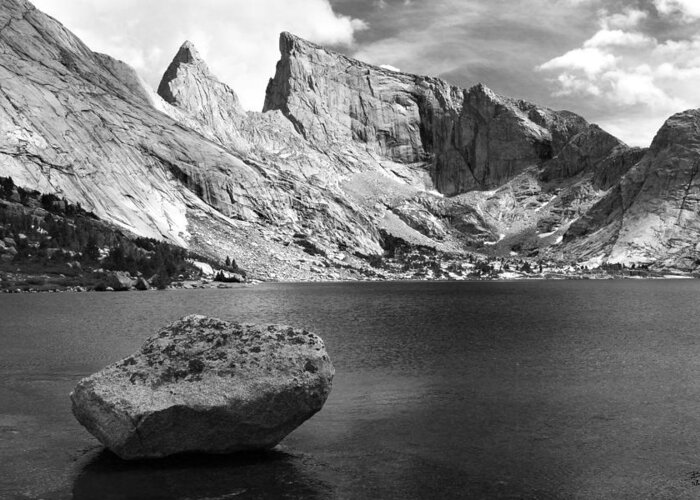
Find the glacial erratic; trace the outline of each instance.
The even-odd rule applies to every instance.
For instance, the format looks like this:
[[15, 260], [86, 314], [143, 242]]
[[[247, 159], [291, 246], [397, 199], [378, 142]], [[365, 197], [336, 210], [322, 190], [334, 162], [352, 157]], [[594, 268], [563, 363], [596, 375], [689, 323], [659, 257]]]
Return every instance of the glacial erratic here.
[[186, 452], [223, 453], [270, 448], [322, 408], [330, 392], [334, 369], [321, 338], [308, 331], [280, 325], [243, 325], [192, 314], [175, 322], [149, 338], [138, 352], [80, 381], [71, 395], [73, 412], [78, 421], [108, 448], [123, 459], [157, 458]]

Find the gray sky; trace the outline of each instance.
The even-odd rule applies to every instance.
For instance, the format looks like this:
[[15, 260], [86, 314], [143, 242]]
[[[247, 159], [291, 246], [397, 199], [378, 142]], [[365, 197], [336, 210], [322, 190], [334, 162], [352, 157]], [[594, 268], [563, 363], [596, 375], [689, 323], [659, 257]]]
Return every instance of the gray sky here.
[[155, 87], [170, 60], [185, 38], [194, 42], [216, 75], [235, 89], [248, 109], [260, 110], [268, 77], [272, 77], [278, 56], [277, 41], [279, 32], [285, 30], [374, 64], [387, 64], [408, 72], [442, 77], [464, 88], [482, 82], [497, 92], [558, 109], [569, 109], [600, 125], [632, 145], [646, 145], [670, 114], [700, 105], [700, 0], [208, 0], [33, 0], [37, 7], [52, 15], [81, 37], [94, 50], [107, 53], [133, 65]]

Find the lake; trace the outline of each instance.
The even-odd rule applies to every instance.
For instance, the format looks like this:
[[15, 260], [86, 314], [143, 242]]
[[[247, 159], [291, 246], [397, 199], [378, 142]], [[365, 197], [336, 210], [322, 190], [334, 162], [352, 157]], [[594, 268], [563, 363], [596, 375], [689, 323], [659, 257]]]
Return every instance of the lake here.
[[[620, 281], [458, 282], [310, 284], [267, 284], [228, 290], [18, 295], [0, 295], [0, 499], [67, 499], [424, 498], [698, 498], [700, 489], [700, 281]], [[286, 323], [311, 329], [323, 337], [336, 369], [333, 390], [323, 410], [286, 438], [275, 450], [262, 454], [221, 457], [194, 456], [142, 463], [123, 462], [107, 452], [72, 417], [68, 394], [79, 379], [137, 350], [145, 338], [170, 321], [195, 312], [243, 322]]]

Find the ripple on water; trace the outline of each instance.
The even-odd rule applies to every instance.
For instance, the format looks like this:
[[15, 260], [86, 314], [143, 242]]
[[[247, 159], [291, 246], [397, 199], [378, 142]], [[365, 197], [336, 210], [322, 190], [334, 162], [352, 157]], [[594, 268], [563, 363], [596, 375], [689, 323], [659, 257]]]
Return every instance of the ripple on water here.
[[[700, 285], [697, 281], [669, 282], [622, 281], [616, 282], [446, 283], [386, 283], [266, 285], [244, 289], [111, 294], [6, 295], [0, 301], [0, 495], [36, 498], [97, 498], [113, 490], [117, 498], [334, 498], [430, 498], [435, 497], [518, 498], [694, 498], [700, 495], [700, 437]], [[67, 395], [78, 379], [137, 350], [144, 339], [166, 323], [195, 312], [243, 322], [286, 323], [311, 329], [323, 336], [337, 371], [332, 393], [324, 409], [287, 438], [276, 453], [245, 457], [191, 457], [148, 464], [128, 464], [95, 449], [96, 441], [73, 420]]]

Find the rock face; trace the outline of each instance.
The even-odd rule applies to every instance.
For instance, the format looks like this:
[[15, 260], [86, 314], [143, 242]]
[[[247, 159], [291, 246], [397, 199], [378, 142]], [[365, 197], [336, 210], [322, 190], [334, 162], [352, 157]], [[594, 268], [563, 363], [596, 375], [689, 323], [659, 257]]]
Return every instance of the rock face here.
[[115, 291], [126, 291], [131, 289], [138, 282], [126, 272], [117, 271], [115, 272], [110, 272], [106, 273], [103, 279], [103, 283], [105, 287], [108, 287]]
[[[293, 276], [291, 263], [304, 254], [302, 249], [287, 244], [295, 232], [315, 231], [328, 236], [328, 245], [345, 244], [367, 255], [381, 252], [379, 234], [369, 217], [339, 193], [327, 187], [338, 179], [315, 180], [314, 176], [324, 165], [306, 154], [288, 154], [300, 141], [290, 122], [281, 116], [255, 116], [255, 126], [245, 127], [269, 148], [249, 155], [240, 152], [251, 148], [223, 134], [227, 130], [233, 135], [241, 109], [233, 92], [202, 76], [206, 67], [196, 58], [192, 47], [185, 46], [175, 59], [171, 73], [180, 85], [169, 92], [182, 108], [173, 107], [147, 88], [132, 68], [107, 56], [93, 53], [64, 27], [23, 0], [6, 0], [0, 10], [0, 88], [0, 175], [12, 177], [17, 185], [60, 195], [133, 234], [167, 240], [220, 261], [229, 254], [258, 277], [269, 278], [272, 269], [281, 276]], [[208, 98], [199, 102], [191, 98], [200, 88]]]
[[596, 183], [602, 186], [610, 183], [609, 177], [618, 180], [621, 175], [634, 165], [640, 158], [633, 158], [627, 161], [623, 157], [619, 163], [622, 168], [612, 169], [610, 164], [629, 150], [623, 142], [596, 126], [592, 125], [576, 135], [564, 145], [555, 157], [545, 165], [540, 177], [544, 182], [560, 179], [565, 179], [573, 177], [581, 172], [587, 171], [596, 174], [596, 178], [601, 177]]
[[220, 139], [235, 150], [240, 150], [245, 147], [239, 131], [246, 114], [236, 94], [232, 89], [215, 78], [193, 44], [188, 41], [182, 45], [164, 74], [158, 89], [158, 94], [168, 103], [188, 112], [195, 121], [211, 130]]
[[700, 110], [691, 110], [672, 116], [658, 132], [648, 152], [591, 210], [573, 224], [565, 236], [566, 251], [581, 257], [600, 257], [612, 263], [639, 264], [655, 263], [684, 270], [696, 269], [700, 260], [700, 220], [698, 216], [700, 205]]
[[[540, 165], [558, 154], [570, 140], [590, 127], [584, 119], [570, 112], [556, 112], [525, 102], [499, 96], [481, 84], [466, 91], [438, 79], [396, 72], [363, 63], [323, 49], [288, 33], [283, 33], [280, 39], [281, 58], [275, 76], [268, 85], [264, 110], [281, 110], [309, 141], [329, 145], [354, 142], [385, 158], [404, 163], [427, 162], [435, 188], [448, 196], [476, 189], [490, 189], [510, 180], [528, 167]], [[599, 144], [599, 149], [605, 149], [607, 144]]]
[[279, 325], [260, 326], [236, 324], [201, 316], [188, 316], [165, 328], [147, 340], [140, 351], [80, 381], [71, 395], [73, 412], [77, 419], [108, 448], [124, 459], [155, 458], [186, 452], [224, 453], [273, 447], [293, 430], [321, 409], [330, 392], [334, 370], [321, 338], [307, 331]]
[[[687, 208], [692, 203], [694, 180], [685, 198], [681, 187], [694, 168], [683, 163], [692, 154], [684, 149], [694, 132], [681, 126], [649, 152], [631, 148], [574, 113], [552, 110], [496, 94], [480, 83], [465, 90], [435, 78], [390, 71], [348, 58], [284, 32], [280, 39], [281, 59], [268, 86], [263, 113], [244, 111], [233, 89], [217, 79], [190, 42], [184, 43], [168, 67], [156, 94], [127, 64], [93, 52], [65, 28], [24, 0], [3, 0], [0, 23], [0, 176], [12, 177], [16, 185], [59, 195], [132, 234], [168, 240], [218, 262], [231, 255], [255, 279], [323, 279], [345, 272], [357, 278], [396, 240], [455, 254], [486, 248], [506, 255], [527, 248], [527, 254], [577, 260], [595, 255], [614, 260], [632, 258], [632, 228], [647, 231], [644, 260], [658, 255], [684, 255], [690, 242], [683, 231], [660, 229], [677, 208], [682, 223], [695, 224]], [[671, 184], [670, 192], [654, 182], [657, 173]], [[655, 224], [643, 214], [647, 211], [662, 216]], [[692, 259], [663, 257], [686, 265]]]

